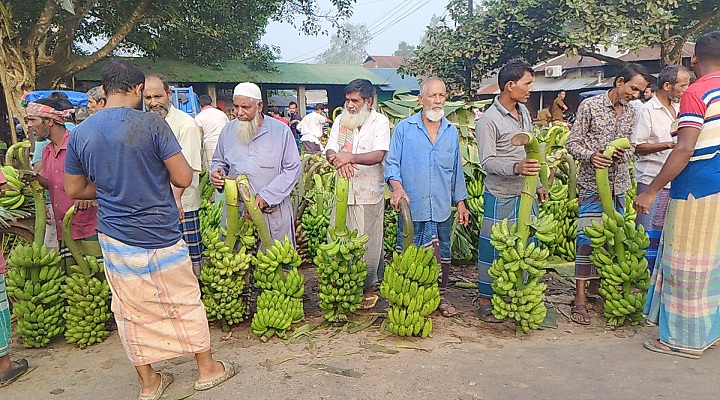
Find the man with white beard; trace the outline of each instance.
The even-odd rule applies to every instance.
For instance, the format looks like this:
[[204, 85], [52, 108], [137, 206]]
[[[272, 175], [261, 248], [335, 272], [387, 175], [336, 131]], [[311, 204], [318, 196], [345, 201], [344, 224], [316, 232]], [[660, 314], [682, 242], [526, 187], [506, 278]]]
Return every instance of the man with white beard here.
[[378, 268], [380, 263], [383, 243], [384, 197], [383, 160], [389, 148], [390, 138], [389, 122], [387, 118], [373, 110], [374, 90], [371, 82], [365, 79], [357, 79], [350, 82], [345, 89], [345, 104], [342, 115], [336, 119], [332, 127], [326, 150], [326, 158], [337, 169], [338, 175], [349, 180], [349, 190], [347, 216], [348, 229], [357, 230], [360, 235], [366, 234], [370, 237], [364, 257], [368, 272], [364, 285], [364, 300], [362, 304], [363, 309], [372, 309], [379, 298], [374, 293], [375, 285], [378, 279]]
[[[220, 133], [211, 166], [211, 181], [216, 188], [223, 189], [225, 176], [233, 179], [245, 173], [255, 195], [255, 205], [262, 210], [264, 218], [273, 239], [284, 241], [285, 235], [295, 244], [295, 234], [293, 213], [289, 196], [301, 174], [299, 153], [291, 131], [287, 125], [272, 118], [265, 118], [262, 114], [263, 103], [260, 88], [253, 83], [245, 82], [235, 86], [233, 97], [233, 105], [236, 118], [227, 123]], [[245, 210], [241, 204], [240, 210], [241, 216]]]
[[414, 244], [418, 246], [440, 248], [435, 253], [441, 266], [442, 276], [440, 284], [441, 298], [440, 311], [443, 316], [449, 317], [457, 314], [457, 310], [448, 301], [445, 295], [451, 266], [450, 236], [452, 225], [451, 217], [453, 203], [457, 208], [457, 222], [465, 226], [469, 220], [469, 213], [465, 204], [467, 193], [460, 155], [459, 140], [457, 128], [444, 117], [444, 107], [447, 96], [445, 84], [440, 78], [434, 77], [425, 80], [420, 87], [419, 100], [422, 106], [422, 111], [398, 123], [392, 136], [390, 148], [386, 161], [385, 178], [392, 189], [391, 205], [397, 209], [401, 198], [408, 200], [412, 216], [414, 231]]

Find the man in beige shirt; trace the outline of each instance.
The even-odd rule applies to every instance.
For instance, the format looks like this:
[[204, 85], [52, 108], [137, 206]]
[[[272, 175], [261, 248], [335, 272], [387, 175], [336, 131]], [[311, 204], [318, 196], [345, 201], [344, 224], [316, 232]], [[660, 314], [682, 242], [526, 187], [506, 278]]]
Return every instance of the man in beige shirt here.
[[565, 122], [564, 114], [568, 109], [567, 105], [563, 102], [566, 96], [566, 90], [561, 90], [558, 94], [551, 107], [552, 122]]
[[198, 125], [192, 117], [174, 107], [171, 102], [172, 92], [166, 78], [162, 75], [147, 75], [143, 95], [145, 105], [147, 110], [164, 116], [182, 148], [182, 153], [193, 171], [193, 176], [191, 185], [185, 189], [173, 187], [174, 192], [180, 213], [180, 227], [191, 257], [194, 273], [199, 277], [202, 260], [202, 246], [199, 229], [199, 210], [200, 206], [199, 175], [202, 169], [201, 154], [201, 135]]
[[383, 162], [390, 145], [390, 131], [388, 119], [373, 109], [374, 90], [371, 82], [364, 79], [357, 79], [350, 82], [345, 89], [345, 106], [342, 114], [334, 122], [327, 145], [326, 156], [329, 162], [337, 169], [338, 175], [350, 181], [347, 216], [348, 229], [358, 229], [360, 235], [366, 234], [370, 237], [364, 257], [368, 272], [364, 286], [364, 300], [362, 306], [366, 310], [374, 307], [378, 298], [374, 293], [375, 285], [378, 279], [378, 268], [380, 264], [383, 242], [384, 198], [385, 191]]

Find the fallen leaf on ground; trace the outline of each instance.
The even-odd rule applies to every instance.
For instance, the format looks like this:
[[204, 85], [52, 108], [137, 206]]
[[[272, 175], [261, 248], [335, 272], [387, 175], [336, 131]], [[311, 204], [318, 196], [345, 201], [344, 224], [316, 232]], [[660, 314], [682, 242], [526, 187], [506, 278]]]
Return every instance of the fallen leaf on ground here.
[[381, 345], [375, 344], [361, 344], [360, 347], [361, 347], [368, 350], [389, 354], [395, 354], [400, 352], [397, 350], [391, 349]]
[[305, 366], [334, 374], [349, 377], [358, 378], [364, 375], [362, 372], [357, 371], [353, 369], [346, 369], [332, 366], [324, 364], [305, 364]]
[[295, 356], [290, 356], [292, 357], [287, 357], [282, 359], [276, 360], [271, 360], [267, 359], [263, 362], [259, 364], [264, 367], [269, 371], [271, 371], [272, 367], [278, 365], [279, 365], [292, 360], [296, 358]]
[[50, 391], [50, 394], [56, 395], [64, 393], [64, 389], [58, 388], [57, 388]]
[[433, 349], [419, 347], [413, 343], [409, 342], [399, 342], [395, 344], [395, 347], [400, 348], [407, 349], [420, 350], [418, 351], [431, 352], [432, 350]]

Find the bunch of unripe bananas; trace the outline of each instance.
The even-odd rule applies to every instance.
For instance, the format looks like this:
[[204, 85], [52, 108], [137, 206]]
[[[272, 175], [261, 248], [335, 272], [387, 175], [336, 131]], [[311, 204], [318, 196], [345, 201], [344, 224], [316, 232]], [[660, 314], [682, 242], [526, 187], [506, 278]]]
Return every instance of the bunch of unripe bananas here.
[[303, 213], [301, 217], [301, 227], [307, 242], [306, 250], [303, 260], [308, 261], [313, 260], [317, 253], [317, 248], [321, 243], [325, 243], [327, 236], [327, 229], [329, 225], [331, 215], [333, 200], [333, 186], [332, 179], [334, 176], [330, 171], [323, 174], [317, 173], [312, 177], [314, 184], [312, 188], [307, 194], [307, 198], [312, 199]]
[[560, 183], [556, 183], [549, 189], [549, 200], [540, 205], [539, 219], [553, 219], [556, 223], [553, 230], [553, 235], [548, 235], [538, 232], [536, 236], [550, 251], [550, 255], [559, 257], [567, 261], [574, 261], [575, 257], [575, 241], [577, 234], [578, 210], [578, 198], [568, 199], [568, 185]]
[[468, 209], [478, 226], [480, 226], [482, 222], [484, 210], [484, 176], [482, 173], [478, 173], [476, 178], [470, 179], [466, 179], [467, 194], [468, 196], [466, 201]]
[[18, 317], [17, 330], [25, 347], [42, 347], [48, 344], [51, 339], [63, 331], [65, 324], [63, 317], [64, 300], [61, 296], [61, 285], [66, 274], [58, 264], [61, 258], [55, 251], [37, 243], [31, 244], [22, 244], [15, 246], [8, 256], [7, 263], [11, 267], [7, 272], [7, 295], [18, 300], [13, 303], [13, 313]]
[[220, 226], [223, 212], [223, 203], [221, 202], [212, 203], [205, 199], [202, 199], [199, 211], [200, 228], [200, 232], [203, 233], [209, 228], [215, 228]]
[[26, 195], [21, 192], [28, 186], [28, 185], [20, 179], [18, 170], [11, 166], [7, 165], [0, 168], [8, 183], [8, 188], [0, 199], [0, 206], [6, 209], [12, 209], [12, 210], [20, 208], [26, 201]]
[[210, 229], [205, 233], [208, 242], [204, 242], [205, 246], [204, 254], [206, 258], [199, 279], [202, 284], [202, 301], [206, 309], [208, 320], [213, 321], [220, 321], [225, 329], [229, 326], [240, 323], [245, 319], [246, 303], [242, 295], [246, 285], [246, 274], [250, 268], [253, 257], [245, 252], [245, 246], [235, 253], [221, 239], [220, 228]]
[[389, 320], [388, 331], [400, 336], [418, 336], [425, 338], [429, 336], [432, 330], [432, 319], [427, 316], [436, 310], [440, 303], [440, 294], [437, 281], [440, 271], [440, 266], [435, 259], [432, 249], [424, 249], [411, 245], [402, 254], [394, 253], [392, 263], [386, 267], [383, 280], [380, 286], [380, 292], [389, 303], [388, 316]]
[[84, 346], [102, 342], [109, 334], [106, 328], [106, 322], [112, 317], [108, 304], [110, 289], [107, 281], [98, 279], [95, 274], [104, 274], [103, 267], [94, 256], [84, 256], [91, 274], [87, 275], [78, 271], [77, 266], [73, 266], [76, 272], [66, 277], [65, 283], [62, 287], [62, 295], [66, 300], [64, 317], [66, 321], [66, 329], [64, 335], [68, 343]]
[[390, 204], [389, 200], [385, 200], [383, 228], [384, 232], [383, 243], [383, 248], [386, 254], [391, 254], [395, 252], [397, 243], [398, 221], [398, 213]]
[[612, 216], [602, 213], [602, 224], [596, 221], [592, 221], [591, 225], [584, 228], [584, 232], [590, 240], [593, 248], [590, 258], [602, 279], [601, 283], [600, 292], [604, 299], [605, 315], [608, 319], [608, 324], [612, 326], [622, 326], [628, 317], [634, 325], [641, 321], [645, 298], [645, 294], [650, 284], [650, 278], [645, 249], [649, 246], [650, 242], [647, 234], [642, 226], [636, 226], [630, 218], [615, 211]]
[[492, 227], [490, 242], [497, 251], [500, 257], [494, 260], [488, 272], [493, 279], [492, 286], [494, 293], [491, 299], [493, 307], [493, 315], [500, 320], [511, 319], [522, 332], [527, 332], [531, 329], [536, 329], [545, 317], [547, 311], [544, 302], [544, 292], [547, 286], [540, 281], [545, 271], [549, 250], [537, 245], [532, 241], [526, 245], [522, 239], [516, 234], [517, 224], [513, 224], [511, 229], [506, 219]]
[[286, 337], [285, 332], [290, 328], [292, 323], [299, 322], [304, 316], [303, 301], [304, 289], [304, 276], [298, 272], [298, 268], [303, 262], [287, 236], [284, 242], [275, 240], [272, 246], [264, 251], [259, 251], [255, 260], [255, 270], [253, 275], [255, 279], [255, 286], [263, 290], [256, 300], [256, 312], [253, 317], [251, 327], [254, 334], [268, 338], [274, 334], [282, 338]]
[[207, 170], [203, 169], [200, 174], [199, 179], [199, 187], [201, 199], [206, 201], [210, 199], [213, 194], [215, 189], [213, 185], [210, 180], [210, 174]]
[[364, 299], [363, 292], [364, 281], [367, 275], [366, 262], [362, 259], [366, 250], [364, 246], [370, 238], [366, 235], [358, 236], [357, 230], [349, 230], [336, 234], [335, 227], [329, 226], [328, 231], [330, 238], [329, 243], [321, 244], [318, 249], [318, 253], [314, 260], [317, 267], [319, 294], [319, 308], [325, 312], [324, 318], [330, 322], [338, 322], [347, 320], [347, 313], [353, 312], [360, 308]]

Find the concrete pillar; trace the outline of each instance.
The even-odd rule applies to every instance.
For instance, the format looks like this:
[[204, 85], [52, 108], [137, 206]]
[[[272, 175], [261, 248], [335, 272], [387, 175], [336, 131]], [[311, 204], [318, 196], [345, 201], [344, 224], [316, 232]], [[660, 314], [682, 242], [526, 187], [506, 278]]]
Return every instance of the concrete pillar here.
[[208, 94], [212, 99], [213, 104], [217, 107], [217, 95], [216, 84], [214, 83], [208, 83], [207, 86], [207, 90]]
[[297, 89], [297, 100], [299, 110], [298, 111], [301, 117], [304, 117], [306, 114], [306, 98], [305, 87], [304, 85], [300, 85]]

